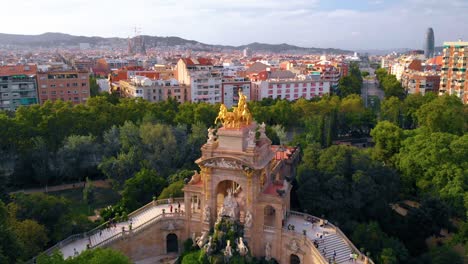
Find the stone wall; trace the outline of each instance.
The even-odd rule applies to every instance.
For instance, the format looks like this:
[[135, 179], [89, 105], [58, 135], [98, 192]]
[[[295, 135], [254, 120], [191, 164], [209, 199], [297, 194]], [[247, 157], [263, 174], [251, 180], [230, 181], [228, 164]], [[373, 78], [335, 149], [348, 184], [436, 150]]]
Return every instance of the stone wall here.
[[183, 243], [188, 237], [185, 231], [185, 220], [180, 217], [177, 219], [162, 219], [150, 225], [139, 232], [126, 234], [124, 238], [114, 241], [109, 245], [107, 247], [117, 250], [129, 257], [133, 262], [165, 255], [167, 254], [167, 243], [166, 239], [169, 234], [174, 234], [177, 236], [178, 246], [178, 253], [180, 254], [183, 249]]

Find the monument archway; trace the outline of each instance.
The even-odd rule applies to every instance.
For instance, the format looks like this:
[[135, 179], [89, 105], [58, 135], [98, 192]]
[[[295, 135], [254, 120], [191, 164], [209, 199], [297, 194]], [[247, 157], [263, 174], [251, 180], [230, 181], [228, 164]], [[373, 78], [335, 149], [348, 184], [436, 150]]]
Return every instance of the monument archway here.
[[264, 207], [264, 225], [268, 226], [275, 227], [276, 219], [276, 210], [270, 205], [268, 205]]
[[[224, 210], [224, 214], [229, 214], [228, 210], [233, 209], [235, 210], [232, 212], [238, 220], [245, 215], [244, 209], [245, 207], [245, 194], [240, 184], [234, 181], [230, 180], [225, 180], [218, 183], [216, 189], [216, 215], [220, 214], [220, 210]], [[226, 206], [226, 202], [231, 203], [226, 200], [235, 201], [235, 203], [232, 203], [232, 207], [237, 207], [235, 208], [222, 208]]]
[[167, 253], [178, 253], [178, 239], [176, 234], [172, 233], [171, 233], [167, 235], [166, 240], [166, 247]]
[[293, 254], [291, 254], [290, 257], [290, 264], [299, 264], [301, 263], [300, 259], [297, 255]]

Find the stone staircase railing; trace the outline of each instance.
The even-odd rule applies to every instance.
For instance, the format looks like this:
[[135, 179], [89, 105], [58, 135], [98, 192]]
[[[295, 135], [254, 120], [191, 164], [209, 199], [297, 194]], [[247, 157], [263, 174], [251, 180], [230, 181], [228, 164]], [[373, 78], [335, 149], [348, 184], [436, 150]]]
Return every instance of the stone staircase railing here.
[[[109, 225], [110, 221], [107, 221], [102, 224], [96, 227], [89, 231], [79, 234], [75, 234], [70, 236], [54, 245], [41, 253], [49, 255], [52, 254], [55, 250], [59, 250], [61, 248], [77, 240], [82, 239], [89, 238], [94, 235], [98, 234], [100, 231], [104, 229]], [[169, 199], [163, 199], [152, 201], [145, 205], [130, 213], [128, 216], [130, 218], [139, 214], [139, 213], [143, 212], [152, 207], [160, 205], [169, 204]], [[94, 245], [90, 246], [90, 248], [95, 248], [104, 245], [103, 242], [107, 244], [118, 238], [122, 233], [122, 231]], [[143, 223], [139, 226], [133, 229], [132, 232], [139, 232], [136, 230], [143, 230], [142, 227], [147, 226], [150, 222], [154, 222], [161, 214], [154, 217]], [[175, 198], [170, 202], [184, 202], [184, 198]], [[30, 259], [27, 263], [35, 263], [37, 257], [33, 257], [35, 258]], [[168, 217], [176, 214], [180, 215], [180, 213], [165, 213]]]
[[90, 247], [92, 249], [104, 246], [112, 242], [121, 237], [125, 237], [129, 236], [134, 235], [142, 231], [149, 226], [154, 223], [167, 218], [175, 219], [176, 218], [183, 218], [185, 214], [186, 213], [182, 213], [176, 212], [178, 213], [166, 213], [157, 215], [154, 217], [143, 223], [137, 227], [131, 230], [129, 230], [121, 231], [106, 239]]
[[[328, 262], [315, 246], [313, 246], [312, 241], [309, 240], [311, 239], [306, 239], [305, 242], [309, 248], [311, 248], [314, 253], [315, 256], [319, 256], [320, 257], [319, 261], [321, 262], [317, 264], [328, 264]], [[284, 232], [288, 233], [297, 238], [301, 240], [305, 237], [304, 235], [296, 230], [291, 230], [283, 229], [283, 233]]]
[[[328, 224], [346, 243], [349, 247], [361, 257], [366, 258], [369, 264], [374, 264], [374, 263], [371, 259], [367, 257], [361, 252], [356, 247], [347, 237], [341, 230], [341, 229], [334, 225], [329, 222], [327, 222], [327, 226]], [[303, 213], [295, 211], [288, 211], [287, 216], [293, 215], [302, 217], [305, 219], [312, 219], [318, 221], [323, 220], [321, 221], [325, 221], [325, 220], [318, 217]], [[296, 232], [300, 232], [298, 229]]]

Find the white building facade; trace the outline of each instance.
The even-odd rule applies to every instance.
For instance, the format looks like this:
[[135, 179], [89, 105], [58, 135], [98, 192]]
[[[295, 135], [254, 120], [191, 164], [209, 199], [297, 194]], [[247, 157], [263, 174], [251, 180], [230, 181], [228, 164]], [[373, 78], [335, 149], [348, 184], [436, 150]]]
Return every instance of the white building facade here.
[[330, 93], [330, 88], [331, 86], [330, 81], [324, 81], [320, 79], [314, 78], [316, 79], [309, 79], [301, 80], [297, 79], [287, 80], [270, 80], [258, 82], [256, 84], [257, 94], [258, 100], [262, 100], [264, 98], [281, 99], [285, 99], [291, 101], [296, 100], [300, 98], [311, 99], [317, 97], [322, 97], [322, 96]]

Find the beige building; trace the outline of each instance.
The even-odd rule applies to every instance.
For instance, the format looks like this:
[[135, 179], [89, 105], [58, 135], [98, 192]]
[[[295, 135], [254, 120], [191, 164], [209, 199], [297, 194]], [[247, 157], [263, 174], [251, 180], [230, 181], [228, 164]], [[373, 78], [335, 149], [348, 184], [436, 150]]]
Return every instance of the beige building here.
[[195, 59], [193, 58], [183, 58], [178, 61], [176, 68], [176, 77], [180, 84], [182, 84], [190, 86], [191, 96], [190, 95], [192, 102], [205, 102], [214, 104], [222, 101], [221, 91], [222, 87], [222, 71], [221, 73], [222, 66], [215, 66], [210, 59], [202, 58]]
[[120, 96], [130, 98], [142, 98], [148, 101], [153, 102], [158, 102], [162, 100], [162, 93], [161, 88], [157, 83], [150, 79], [142, 76], [135, 76], [128, 81], [124, 80], [119, 81]]
[[460, 42], [444, 42], [444, 46], [443, 63], [440, 84], [439, 93], [444, 94], [457, 95], [466, 105], [468, 102], [468, 74], [467, 70], [468, 56], [468, 42]]
[[173, 98], [180, 103], [189, 102], [190, 100], [190, 86], [183, 85], [179, 85], [175, 79], [169, 80], [152, 80], [146, 77], [140, 76], [135, 76], [128, 80], [123, 80], [119, 81], [120, 94], [122, 97], [135, 98], [142, 98], [148, 101], [153, 102], [158, 102], [168, 100], [169, 98]]

